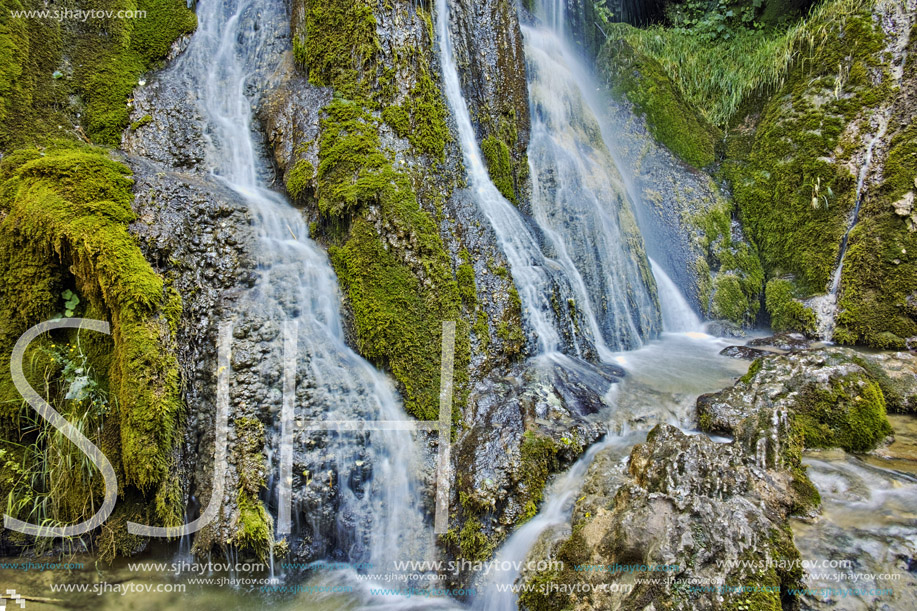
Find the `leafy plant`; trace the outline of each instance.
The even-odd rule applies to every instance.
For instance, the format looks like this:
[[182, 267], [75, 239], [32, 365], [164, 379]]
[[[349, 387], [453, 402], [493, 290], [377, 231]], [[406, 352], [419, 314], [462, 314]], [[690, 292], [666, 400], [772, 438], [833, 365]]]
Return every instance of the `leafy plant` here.
[[66, 317], [72, 317], [74, 314], [77, 306], [80, 302], [79, 297], [74, 292], [67, 288], [61, 295], [64, 301], [64, 313]]

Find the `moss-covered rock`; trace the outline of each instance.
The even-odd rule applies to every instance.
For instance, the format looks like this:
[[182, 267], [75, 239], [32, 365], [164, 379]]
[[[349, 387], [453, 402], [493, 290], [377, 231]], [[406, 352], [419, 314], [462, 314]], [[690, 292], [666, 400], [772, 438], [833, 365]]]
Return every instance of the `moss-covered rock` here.
[[767, 283], [765, 294], [765, 302], [767, 310], [771, 317], [771, 327], [776, 332], [798, 332], [810, 335], [815, 333], [817, 322], [815, 313], [798, 299], [794, 293], [795, 288], [790, 280], [782, 278], [774, 278]]
[[[152, 270], [127, 226], [133, 219], [130, 171], [98, 148], [60, 145], [43, 150], [23, 150], [7, 156], [0, 165], [0, 272], [4, 279], [0, 294], [9, 306], [0, 315], [0, 351], [8, 361], [14, 342], [29, 327], [57, 315], [78, 313], [111, 321], [112, 338], [94, 338], [92, 333], [54, 334], [35, 342], [26, 360], [30, 375], [46, 377], [52, 384], [30, 380], [35, 388], [45, 388], [53, 405], [67, 404], [75, 397], [71, 378], [80, 354], [82, 366], [95, 372], [92, 384], [97, 384], [109, 407], [95, 417], [99, 432], [92, 435], [114, 465], [125, 494], [129, 487], [155, 498], [156, 515], [162, 525], [173, 526], [183, 522], [183, 507], [169, 490], [175, 468], [174, 452], [180, 439], [183, 411], [174, 336], [182, 307], [180, 297]], [[7, 371], [0, 380], [0, 417], [5, 438], [28, 440], [40, 446], [47, 431], [34, 440], [33, 433], [15, 432], [25, 424], [20, 413], [21, 400]], [[64, 498], [73, 491], [71, 485], [63, 484], [55, 488], [51, 497]], [[70, 415], [80, 421], [89, 415], [74, 405]], [[69, 341], [70, 351], [55, 356], [56, 346]], [[66, 289], [72, 297], [64, 304], [61, 296]], [[93, 494], [102, 493], [94, 483]]]
[[263, 452], [265, 444], [264, 425], [254, 417], [244, 417], [235, 420], [236, 443], [234, 449], [238, 482], [236, 505], [235, 533], [230, 542], [244, 551], [254, 553], [261, 561], [267, 561], [274, 543], [272, 519], [258, 497], [266, 483], [266, 462]]
[[510, 149], [503, 140], [491, 134], [481, 143], [481, 150], [485, 160], [491, 180], [504, 197], [513, 203], [517, 203], [515, 192]]
[[863, 202], [859, 222], [850, 233], [841, 282], [835, 339], [845, 343], [862, 343], [881, 348], [917, 347], [917, 227], [917, 209], [914, 204], [917, 187], [917, 102], [917, 26], [911, 30], [902, 80], [889, 121], [887, 140], [887, 152], [881, 164], [881, 181], [870, 188]]
[[[92, 10], [110, 12], [110, 17], [75, 20], [15, 17], [9, 11], [46, 9], [46, 4], [32, 0], [3, 0], [0, 30], [0, 115], [0, 150], [8, 150], [13, 147], [45, 142], [50, 138], [88, 138], [99, 144], [117, 145], [128, 122], [128, 99], [140, 76], [167, 56], [173, 41], [196, 28], [196, 17], [183, 0], [104, 0], [93, 4]], [[133, 18], [116, 17], [118, 11], [129, 11]]]
[[[573, 509], [572, 533], [553, 542], [550, 534], [535, 544], [535, 560], [545, 561], [546, 570], [523, 570], [522, 579], [529, 588], [520, 597], [521, 609], [615, 609], [639, 610], [651, 607], [673, 609], [782, 609], [780, 600], [803, 579], [798, 555], [786, 520], [793, 506], [787, 474], [762, 471], [754, 466], [755, 459], [738, 444], [718, 444], [703, 436], [688, 436], [673, 427], [660, 424], [649, 433], [645, 442], [634, 447], [626, 464], [612, 449], [598, 455], [586, 475], [582, 492]], [[690, 587], [690, 583], [722, 584], [722, 588]]]
[[[684, 161], [698, 168], [713, 164], [718, 131], [695, 108], [684, 100], [680, 92], [659, 63], [654, 59], [635, 50], [626, 40], [626, 31], [617, 33], [621, 37], [609, 39], [603, 47], [597, 61], [613, 94], [620, 98], [626, 98], [646, 120], [648, 128], [655, 138]], [[630, 26], [619, 26], [625, 29]]]
[[767, 464], [781, 464], [797, 469], [802, 449], [838, 447], [851, 452], [865, 452], [873, 449], [892, 433], [886, 414], [886, 402], [878, 379], [865, 365], [863, 358], [846, 349], [833, 348], [762, 357], [755, 361], [747, 373], [732, 388], [698, 398], [699, 423], [705, 431], [736, 436], [751, 452], [757, 452]]
[[[822, 35], [813, 48], [799, 50], [808, 61], [801, 61], [790, 71], [785, 84], [765, 104], [748, 158], [727, 163], [724, 171], [730, 179], [744, 226], [757, 246], [769, 277], [792, 273], [805, 296], [825, 292], [837, 261], [839, 247], [855, 202], [856, 178], [845, 162], [857, 146], [846, 133], [848, 125], [888, 96], [889, 79], [882, 76], [885, 68], [881, 54], [886, 38], [867, 7], [849, 14], [828, 14], [821, 26]], [[850, 67], [842, 75], [837, 74], [838, 65]]]
[[698, 247], [705, 257], [697, 259], [696, 264], [699, 277], [711, 279], [701, 287], [701, 306], [708, 317], [728, 321], [740, 325], [751, 325], [757, 320], [764, 280], [764, 272], [755, 249], [746, 241], [733, 217], [732, 202], [721, 197], [714, 205], [704, 212], [695, 215], [692, 220], [698, 232]]
[[[294, 8], [294, 53], [313, 84], [332, 87], [336, 97], [322, 109], [313, 180], [306, 160], [298, 160], [286, 177], [288, 191], [299, 196], [312, 194], [319, 220], [314, 226], [315, 237], [326, 244], [352, 315], [357, 347], [362, 355], [391, 372], [403, 392], [406, 409], [419, 418], [438, 418], [440, 341], [442, 321], [457, 320], [456, 379], [461, 388], [468, 377], [470, 323], [463, 319], [462, 296], [435, 217], [418, 197], [418, 186], [426, 179], [395, 167], [391, 152], [383, 149], [381, 132], [386, 125], [413, 145], [417, 151], [441, 160], [448, 135], [445, 107], [425, 55], [411, 45], [381, 48], [377, 31], [376, 6], [363, 2], [301, 3]], [[410, 9], [422, 41], [432, 45], [430, 16], [420, 6]], [[399, 5], [384, 10], [403, 11], [408, 8]]]

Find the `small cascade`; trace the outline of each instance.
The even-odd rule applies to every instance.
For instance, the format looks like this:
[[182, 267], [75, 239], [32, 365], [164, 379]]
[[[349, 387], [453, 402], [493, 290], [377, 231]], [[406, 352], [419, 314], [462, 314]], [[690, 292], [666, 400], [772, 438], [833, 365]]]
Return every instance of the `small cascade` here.
[[497, 585], [511, 585], [518, 579], [534, 544], [546, 532], [569, 524], [572, 510], [586, 473], [597, 455], [603, 451], [613, 451], [622, 461], [630, 448], [643, 437], [638, 434], [628, 434], [620, 436], [611, 435], [603, 441], [594, 445], [567, 471], [556, 480], [547, 492], [545, 503], [537, 515], [514, 532], [501, 547], [495, 558], [495, 566], [500, 568], [493, 571], [482, 585], [486, 595], [475, 600], [473, 608], [485, 611], [512, 611], [517, 609], [517, 595], [509, 587], [497, 587]]
[[842, 239], [837, 266], [833, 275], [830, 287], [829, 294], [836, 296], [839, 291], [844, 261], [848, 246], [849, 236], [857, 222], [862, 203], [864, 183], [872, 162], [875, 147], [885, 135], [889, 119], [880, 116], [880, 125], [875, 135], [868, 145], [864, 161], [858, 175], [854, 209], [846, 231]]
[[592, 335], [601, 338], [601, 344], [613, 350], [632, 349], [658, 334], [661, 326], [655, 286], [643, 243], [624, 183], [603, 136], [598, 116], [586, 90], [594, 87], [591, 75], [561, 35], [563, 28], [523, 27], [532, 113], [531, 137], [528, 151], [533, 189], [531, 206], [533, 219], [545, 237], [545, 250], [567, 268], [577, 292], [576, 303], [592, 326]]
[[[634, 223], [632, 232], [622, 234], [619, 216], [622, 205], [619, 188], [598, 183], [614, 167], [579, 153], [582, 133], [574, 134], [573, 123], [561, 114], [560, 105], [550, 105], [549, 119], [538, 128], [539, 140], [533, 139], [532, 151], [541, 161], [531, 163], [537, 205], [533, 204], [535, 228], [529, 226], [524, 217], [494, 186], [483, 162], [455, 63], [449, 31], [449, 9], [447, 0], [437, 1], [437, 27], [444, 79], [444, 92], [454, 114], [471, 189], [482, 212], [488, 219], [506, 256], [540, 354], [561, 351], [584, 357], [593, 346], [601, 358], [606, 358], [616, 349], [636, 347], [656, 332], [657, 312], [650, 273], [641, 274], [640, 262], [629, 245], [641, 243]], [[571, 171], [575, 176], [571, 184], [563, 181]]]
[[877, 115], [879, 124], [875, 134], [867, 147], [863, 163], [858, 173], [855, 197], [855, 205], [841, 242], [837, 262], [827, 294], [817, 296], [809, 300], [807, 304], [814, 312], [816, 316], [817, 331], [819, 338], [825, 341], [831, 341], [834, 335], [835, 319], [837, 312], [837, 299], [841, 284], [844, 262], [848, 247], [849, 237], [851, 232], [857, 223], [863, 199], [865, 181], [871, 166], [875, 148], [885, 135], [889, 120], [888, 116], [881, 113]]
[[651, 268], [656, 281], [659, 292], [659, 298], [664, 330], [673, 333], [697, 333], [703, 331], [703, 324], [674, 282], [654, 260], [650, 259]]
[[[265, 54], [282, 52], [271, 29], [258, 26], [265, 19], [286, 20], [286, 4], [281, 0], [203, 0], [197, 8], [198, 26], [187, 49], [164, 75], [187, 88], [187, 97], [196, 101], [209, 143], [205, 163], [211, 173], [246, 199], [257, 244], [253, 249], [258, 266], [256, 283], [234, 305], [235, 341], [258, 332], [291, 361], [289, 370], [296, 393], [292, 400], [293, 418], [338, 421], [410, 421], [388, 379], [346, 346], [337, 280], [326, 254], [311, 240], [301, 215], [281, 195], [268, 189], [262, 177], [268, 175], [270, 166], [256, 143], [261, 140], [252, 122], [252, 79]], [[294, 539], [297, 526], [311, 525], [316, 552], [383, 566], [414, 543], [421, 547], [433, 541], [432, 529], [425, 535], [421, 483], [414, 479], [418, 459], [410, 431], [341, 432], [329, 431], [315, 444], [316, 432], [305, 432], [292, 436], [296, 464], [310, 466], [316, 478], [334, 472], [338, 480], [328, 479], [320, 500], [333, 502], [336, 511], [327, 513], [336, 523], [299, 521], [307, 482], [293, 492]], [[279, 426], [268, 431], [267, 455], [271, 461], [271, 501], [277, 497], [279, 459], [294, 460], [281, 450]], [[260, 416], [278, 411], [269, 397], [255, 397], [254, 411]], [[285, 355], [287, 329], [296, 352]], [[424, 557], [421, 549], [410, 549], [411, 558]], [[244, 389], [245, 380], [233, 382]]]

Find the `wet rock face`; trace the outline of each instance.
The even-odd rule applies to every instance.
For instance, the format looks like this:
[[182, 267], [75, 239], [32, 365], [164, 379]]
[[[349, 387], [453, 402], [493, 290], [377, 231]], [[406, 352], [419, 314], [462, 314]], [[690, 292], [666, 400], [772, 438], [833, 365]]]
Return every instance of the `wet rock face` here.
[[[180, 479], [186, 500], [193, 494], [189, 507], [206, 504], [211, 490], [214, 452], [217, 331], [220, 322], [229, 316], [240, 294], [255, 283], [255, 268], [251, 250], [253, 238], [249, 229], [250, 219], [247, 205], [239, 195], [213, 178], [174, 170], [136, 157], [129, 157], [127, 161], [134, 171], [134, 209], [139, 218], [131, 226], [147, 259], [157, 272], [170, 279], [171, 286], [182, 295], [183, 311], [177, 335], [178, 357], [184, 380], [184, 396], [187, 412], [185, 440], [179, 451]], [[233, 507], [234, 499], [227, 498], [228, 507]], [[228, 525], [217, 525], [217, 530], [226, 530]], [[223, 541], [231, 536], [227, 529]]]
[[[301, 146], [302, 143], [317, 142], [321, 109], [331, 100], [332, 92], [330, 88], [321, 88], [310, 85], [307, 79], [294, 74], [290, 64], [286, 72], [288, 80], [274, 90], [260, 110], [264, 131], [275, 161], [286, 184], [295, 183], [295, 175], [293, 171], [297, 164], [310, 164], [306, 167], [318, 168], [318, 146]], [[301, 192], [290, 194], [295, 203], [305, 197], [315, 194], [311, 185], [306, 185]]]
[[727, 357], [753, 361], [758, 358], [773, 353], [766, 350], [764, 350], [747, 346], [730, 346], [723, 349], [719, 354]]
[[[523, 594], [519, 599], [523, 609], [543, 609], [549, 598], [561, 597], [563, 605], [579, 609], [644, 609], [648, 608], [711, 609], [743, 603], [754, 609], [781, 609], [780, 588], [793, 587], [800, 583], [801, 570], [782, 570], [774, 567], [799, 559], [785, 520], [793, 505], [785, 479], [760, 469], [739, 445], [716, 443], [702, 435], [691, 437], [668, 425], [659, 425], [632, 452], [624, 473], [612, 476], [623, 481], [610, 489], [599, 482], [610, 477], [600, 455], [587, 475], [583, 494], [575, 508], [571, 535], [549, 547], [549, 556], [564, 562], [564, 569], [555, 572], [523, 575], [530, 584], [549, 580], [582, 585], [578, 594]], [[666, 570], [640, 569], [640, 565], [668, 565]], [[736, 591], [744, 585], [759, 591]], [[760, 561], [743, 567], [742, 560]], [[725, 584], [733, 590], [716, 591]], [[634, 586], [628, 593], [620, 586]]]
[[[460, 0], [450, 3], [452, 27], [452, 38], [456, 62], [459, 68], [463, 91], [480, 143], [489, 140], [491, 147], [506, 146], [511, 153], [512, 179], [517, 200], [524, 200], [529, 187], [526, 180], [527, 168], [526, 152], [528, 146], [530, 127], [528, 90], [522, 37], [514, 0]], [[486, 145], [484, 153], [492, 164]]]
[[[917, 381], [917, 357], [908, 353], [869, 355], [842, 348], [821, 348], [761, 356], [733, 387], [697, 399], [700, 429], [735, 437], [731, 443], [717, 444], [704, 435], [689, 436], [670, 426], [659, 425], [631, 452], [626, 466], [616, 462], [607, 449], [592, 464], [573, 512], [572, 531], [561, 536], [548, 532], [534, 547], [530, 560], [560, 559], [564, 568], [521, 574], [524, 581], [536, 588], [519, 596], [521, 608], [634, 609], [658, 608], [687, 609], [796, 609], [800, 602], [786, 590], [801, 585], [803, 574], [788, 522], [791, 515], [813, 514], [821, 499], [808, 477], [801, 456], [804, 448], [844, 447], [854, 451], [870, 451], [891, 432], [885, 413], [886, 402], [901, 411], [912, 405]], [[676, 565], [669, 571], [634, 570], [616, 565]], [[538, 590], [537, 584], [577, 585], [563, 592]], [[783, 342], [767, 337], [762, 345], [794, 343], [794, 337]]]
[[768, 348], [783, 351], [791, 351], [804, 350], [813, 346], [814, 342], [803, 335], [798, 333], [782, 333], [773, 336], [761, 338], [756, 338], [748, 342], [747, 346]]
[[486, 544], [480, 547], [471, 546], [466, 533], [458, 533], [448, 541], [451, 552], [465, 558], [491, 551], [520, 523], [533, 517], [542, 498], [549, 476], [570, 466], [586, 448], [607, 432], [607, 421], [590, 417], [605, 406], [601, 397], [624, 375], [621, 369], [606, 366], [599, 368], [585, 364], [530, 361], [512, 368], [508, 374], [495, 373], [480, 383], [469, 398], [469, 409], [464, 417], [467, 431], [459, 437], [453, 449], [456, 460], [456, 488], [453, 509], [466, 526], [471, 521]]
[[796, 467], [800, 449], [838, 447], [859, 452], [872, 450], [892, 432], [886, 416], [886, 403], [881, 380], [885, 376], [878, 362], [845, 349], [827, 349], [762, 357], [754, 362], [748, 373], [731, 388], [720, 392], [701, 396], [698, 400], [698, 419], [702, 430], [734, 436], [748, 451], [757, 454], [762, 465]]

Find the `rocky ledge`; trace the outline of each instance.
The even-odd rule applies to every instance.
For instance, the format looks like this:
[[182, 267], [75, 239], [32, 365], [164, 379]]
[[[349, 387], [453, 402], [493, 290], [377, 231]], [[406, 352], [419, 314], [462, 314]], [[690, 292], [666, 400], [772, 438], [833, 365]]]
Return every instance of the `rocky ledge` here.
[[732, 441], [719, 444], [705, 435], [689, 435], [670, 425], [657, 425], [624, 461], [614, 461], [609, 450], [597, 456], [587, 475], [568, 532], [546, 534], [534, 548], [530, 560], [554, 559], [562, 562], [548, 571], [524, 573], [520, 579], [533, 587], [519, 598], [523, 609], [796, 609], [800, 603], [788, 590], [801, 585], [803, 574], [788, 522], [791, 516], [815, 517], [821, 501], [807, 474], [801, 458], [804, 449], [839, 447], [852, 452], [868, 452], [887, 442], [892, 431], [885, 411], [913, 412], [917, 393], [917, 356], [911, 353], [866, 354], [843, 348], [830, 347], [765, 354], [753, 362], [748, 372], [731, 387], [697, 400], [699, 426], [703, 432], [731, 437]]

